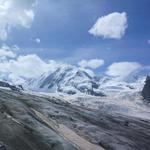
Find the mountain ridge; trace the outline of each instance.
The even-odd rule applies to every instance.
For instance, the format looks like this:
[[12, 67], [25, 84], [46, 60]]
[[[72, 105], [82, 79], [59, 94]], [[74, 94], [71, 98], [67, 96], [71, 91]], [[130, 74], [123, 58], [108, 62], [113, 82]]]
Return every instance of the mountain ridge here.
[[109, 93], [129, 90], [142, 91], [142, 90], [146, 76], [149, 72], [148, 69], [142, 69], [138, 71], [134, 72], [122, 79], [118, 78], [120, 77], [115, 77], [109, 76], [104, 73], [100, 75], [95, 74], [92, 70], [78, 67], [72, 65], [66, 64], [58, 64], [54, 69], [54, 66], [52, 70], [50, 67], [49, 71], [39, 73], [39, 76], [32, 78], [25, 78], [21, 76], [19, 76], [15, 77], [15, 75], [9, 74], [1, 74], [0, 78], [1, 80], [2, 81], [7, 82], [13, 85], [18, 85], [18, 82], [27, 90], [43, 92], [54, 93], [60, 92], [61, 93], [65, 93], [70, 95], [79, 94], [83, 94], [97, 96], [105, 96]]

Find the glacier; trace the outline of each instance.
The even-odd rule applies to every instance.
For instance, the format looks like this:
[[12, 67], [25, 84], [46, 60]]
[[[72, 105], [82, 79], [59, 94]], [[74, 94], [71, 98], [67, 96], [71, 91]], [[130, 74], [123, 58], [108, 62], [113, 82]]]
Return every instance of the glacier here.
[[141, 117], [148, 119], [150, 119], [150, 114], [149, 103], [147, 103], [143, 100], [142, 91], [146, 80], [146, 76], [150, 71], [147, 69], [143, 69], [138, 72], [133, 73], [129, 75], [129, 76], [125, 78], [120, 80], [120, 78], [114, 77], [109, 76], [105, 74], [97, 75], [91, 70], [78, 67], [72, 65], [64, 64], [59, 64], [53, 69], [43, 73], [39, 74], [39, 76], [34, 78], [25, 78], [21, 76], [14, 79], [10, 78], [11, 76], [8, 74], [1, 74], [0, 79], [9, 83], [13, 85], [19, 85], [16, 83], [21, 83], [26, 92], [51, 97], [51, 96], [58, 97], [63, 100], [68, 102], [79, 106], [83, 106], [92, 109], [101, 109], [108, 112], [113, 113], [120, 113], [132, 116]]

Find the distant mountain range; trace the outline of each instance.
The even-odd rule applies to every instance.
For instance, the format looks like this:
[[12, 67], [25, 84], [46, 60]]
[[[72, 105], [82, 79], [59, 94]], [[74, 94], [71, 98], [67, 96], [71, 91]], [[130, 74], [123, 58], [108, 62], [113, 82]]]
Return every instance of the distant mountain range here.
[[146, 69], [141, 70], [138, 72], [132, 74], [125, 78], [120, 80], [116, 77], [111, 77], [104, 74], [102, 75], [96, 75], [91, 71], [87, 69], [79, 68], [74, 66], [68, 65], [63, 65], [58, 67], [54, 70], [43, 74], [39, 77], [37, 78], [31, 79], [27, 82], [26, 87], [31, 90], [37, 91], [50, 92], [60, 92], [73, 95], [76, 94], [82, 94], [82, 93], [90, 95], [99, 96], [104, 96], [112, 92], [122, 91], [131, 90], [137, 90], [141, 91], [144, 85], [144, 84], [148, 70]]
[[141, 91], [144, 85], [144, 82], [149, 71], [150, 70], [144, 69], [139, 71], [135, 73], [133, 73], [121, 80], [116, 77], [114, 77], [108, 76], [104, 74], [99, 76], [94, 74], [91, 70], [87, 69], [80, 68], [75, 66], [64, 64], [59, 66], [58, 66], [54, 69], [47, 72], [43, 73], [37, 77], [31, 79], [26, 79], [22, 77], [20, 77], [17, 79], [13, 80], [9, 78], [9, 74], [0, 74], [0, 77], [1, 81], [4, 81], [12, 84], [15, 85], [17, 80], [21, 80], [22, 82], [22, 86], [26, 89], [36, 91], [47, 92], [52, 93], [57, 92], [64, 93], [72, 95], [77, 94], [84, 94], [96, 96], [105, 96], [111, 93], [112, 92], [131, 90]]

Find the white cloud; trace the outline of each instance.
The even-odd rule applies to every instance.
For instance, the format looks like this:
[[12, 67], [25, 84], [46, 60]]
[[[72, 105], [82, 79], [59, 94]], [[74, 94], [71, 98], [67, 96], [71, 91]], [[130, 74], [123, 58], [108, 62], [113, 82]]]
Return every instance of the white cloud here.
[[30, 38], [30, 42], [31, 41], [38, 44], [41, 42], [40, 38]]
[[[46, 61], [42, 60], [41, 58], [34, 54], [30, 55], [21, 56], [23, 55], [21, 55], [15, 58], [11, 59], [1, 59], [0, 57], [0, 78], [5, 79], [9, 81], [13, 81], [20, 84], [24, 82], [24, 79], [35, 78], [40, 76], [44, 73], [48, 73], [48, 74], [52, 71], [56, 70], [56, 68], [62, 66], [67, 65], [60, 62], [55, 62], [54, 60], [50, 60]], [[85, 66], [85, 68], [80, 68], [84, 70], [86, 70], [91, 76], [95, 76], [94, 75], [93, 71], [90, 70], [86, 68], [86, 66], [87, 67], [96, 68], [103, 64], [104, 63], [103, 60], [100, 60], [97, 59], [93, 60], [89, 60], [88, 65], [88, 66], [83, 65]]]
[[45, 61], [44, 62], [41, 58], [34, 54], [30, 55], [20, 56], [14, 59], [1, 59], [0, 57], [0, 79], [5, 79], [9, 81], [11, 81], [16, 84], [22, 84], [24, 81], [24, 79], [35, 78], [41, 76], [41, 74], [51, 71], [55, 70], [60, 64], [61, 63], [57, 63], [53, 60]]
[[42, 41], [38, 38], [35, 39], [36, 43], [40, 43]]
[[92, 59], [90, 60], [83, 60], [78, 63], [79, 66], [83, 68], [90, 68], [95, 69], [103, 65], [104, 64], [104, 60], [100, 59]]
[[8, 33], [10, 32], [11, 28], [19, 26], [27, 28], [30, 28], [32, 22], [34, 18], [34, 11], [33, 9], [36, 4], [37, 1], [35, 0], [0, 0], [0, 39], [2, 40], [6, 40], [8, 37]]
[[123, 13], [116, 12], [112, 13], [107, 15], [108, 16], [103, 16], [98, 19], [94, 25], [89, 31], [89, 33], [95, 36], [100, 36], [104, 38], [104, 39], [108, 38], [115, 39], [120, 39], [124, 36], [126, 28], [127, 28], [127, 15], [124, 11]]
[[19, 56], [16, 60], [11, 60], [5, 61], [0, 63], [0, 69], [2, 72], [11, 73], [16, 76], [22, 76], [28, 78], [37, 77], [35, 76], [40, 76], [41, 74], [42, 73], [47, 71], [49, 67], [50, 67], [48, 63], [46, 63], [42, 60], [36, 55], [32, 54], [34, 55]]
[[107, 75], [115, 77], [118, 77], [122, 79], [128, 76], [132, 73], [136, 71], [141, 68], [141, 65], [139, 63], [135, 62], [116, 62], [109, 66], [106, 72]]
[[[11, 49], [11, 48], [5, 45], [1, 47], [0, 50], [0, 58], [2, 57], [5, 58], [3, 57], [15, 58], [16, 56], [16, 55]], [[13, 49], [13, 48], [12, 47], [12, 49]]]

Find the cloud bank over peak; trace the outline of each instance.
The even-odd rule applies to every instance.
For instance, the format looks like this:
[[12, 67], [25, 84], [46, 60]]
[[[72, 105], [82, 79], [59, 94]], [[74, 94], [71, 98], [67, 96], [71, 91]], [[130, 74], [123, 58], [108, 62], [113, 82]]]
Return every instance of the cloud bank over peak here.
[[[35, 54], [19, 55], [18, 51], [20, 48], [16, 46], [8, 47], [10, 46], [4, 45], [0, 48], [0, 80], [6, 80], [11, 82], [12, 81], [17, 84], [22, 84], [27, 79], [36, 78], [40, 77], [43, 73], [49, 74], [59, 68], [70, 67], [76, 68], [85, 71], [91, 75], [91, 76], [95, 76], [94, 69], [96, 69], [100, 67], [106, 63], [103, 59], [95, 59], [83, 60], [77, 63], [79, 67], [60, 62], [53, 60], [45, 60], [41, 58], [37, 55]], [[102, 75], [105, 72], [106, 75], [113, 77], [118, 80], [123, 80], [130, 75], [137, 72], [143, 68], [145, 66], [143, 66], [137, 62], [129, 62], [125, 61], [127, 62], [115, 62], [110, 65], [107, 69], [107, 70], [103, 72], [102, 71]], [[149, 70], [149, 66], [147, 66], [148, 71]]]
[[13, 27], [17, 27], [20, 26], [26, 28], [30, 28], [32, 21], [33, 23], [34, 17], [34, 8], [37, 2], [36, 0], [0, 0], [0, 40], [4, 40], [3, 41], [7, 40], [9, 32], [10, 32]]
[[[22, 55], [18, 55], [18, 50], [19, 48], [17, 46], [9, 47], [6, 45], [5, 45], [0, 48], [0, 79], [11, 81], [15, 82], [17, 84], [21, 84], [25, 81], [23, 80], [40, 77], [43, 73], [48, 73], [52, 72], [56, 70], [56, 68], [62, 67], [66, 67], [71, 66], [76, 68], [76, 66], [74, 66], [61, 62], [57, 62], [53, 60], [45, 60], [41, 59], [38, 55], [34, 54]], [[94, 76], [95, 75], [93, 71], [90, 69], [95, 69], [99, 67], [104, 64], [104, 60], [98, 59], [93, 59], [89, 60], [82, 60], [79, 64], [81, 68], [79, 69], [84, 70], [87, 72], [92, 76]], [[4, 58], [5, 56], [5, 60]]]
[[40, 76], [44, 73], [55, 70], [58, 66], [63, 65], [65, 64], [57, 62], [56, 62], [53, 60], [47, 60], [47, 61], [40, 58], [38, 55], [34, 54], [22, 55], [18, 55], [17, 53], [19, 49], [17, 46], [10, 47], [6, 45], [5, 45], [0, 48], [0, 79], [8, 80], [12, 81], [17, 84], [21, 84], [25, 81], [22, 79], [26, 79], [35, 78]]
[[114, 63], [108, 67], [107, 71], [106, 72], [107, 75], [120, 78], [121, 79], [123, 79], [127, 77], [131, 74], [136, 71], [142, 67], [141, 64], [140, 64], [136, 62], [116, 62]]
[[105, 39], [120, 39], [124, 36], [126, 28], [127, 28], [127, 16], [126, 12], [118, 13], [120, 12], [116, 12], [109, 14], [105, 16], [100, 17], [89, 31], [89, 33], [95, 36], [99, 36], [104, 38]]
[[77, 64], [81, 67], [84, 68], [88, 68], [95, 69], [103, 65], [104, 65], [105, 61], [104, 63], [104, 60], [100, 59], [92, 59], [90, 60], [82, 60]]
[[51, 63], [47, 63], [45, 62], [40, 58], [36, 55], [34, 54], [30, 55], [20, 56], [18, 58], [13, 60], [13, 59], [2, 61], [0, 63], [0, 71], [4, 73], [8, 73], [13, 74], [13, 76], [19, 77], [20, 76], [27, 78], [30, 78], [39, 76], [44, 72], [46, 72], [50, 67], [51, 69]]

